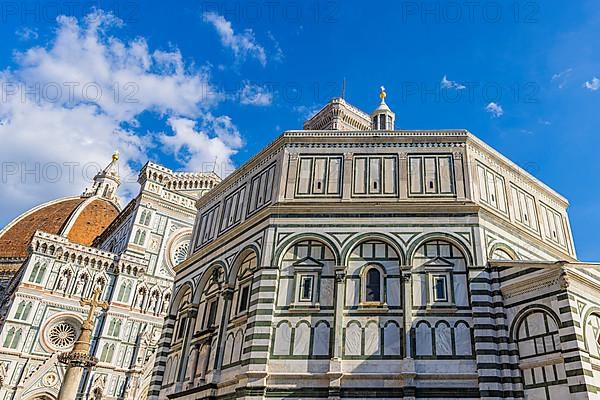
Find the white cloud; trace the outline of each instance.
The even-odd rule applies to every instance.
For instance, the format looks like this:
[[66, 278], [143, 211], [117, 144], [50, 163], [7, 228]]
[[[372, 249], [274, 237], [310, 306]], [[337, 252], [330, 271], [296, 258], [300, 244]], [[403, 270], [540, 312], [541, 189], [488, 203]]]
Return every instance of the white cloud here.
[[15, 33], [19, 38], [21, 40], [25, 41], [38, 39], [39, 35], [36, 29], [31, 28], [27, 27], [21, 27], [15, 31]]
[[180, 162], [184, 164], [188, 170], [206, 171], [216, 165], [215, 171], [222, 176], [228, 175], [233, 169], [231, 158], [243, 144], [240, 133], [229, 117], [225, 116], [214, 117], [208, 113], [202, 123], [198, 124], [193, 120], [184, 117], [170, 118], [168, 122], [174, 134], [161, 133], [159, 137], [160, 142], [174, 153]]
[[275, 53], [273, 57], [273, 60], [277, 62], [282, 62], [285, 57], [284, 53], [279, 43], [279, 42], [272, 33], [273, 32], [269, 31], [268, 30], [267, 35], [272, 42], [274, 47]]
[[485, 110], [491, 114], [493, 118], [497, 118], [501, 117], [504, 113], [502, 106], [494, 102], [490, 102], [485, 108]]
[[[216, 101], [206, 72], [186, 70], [181, 53], [177, 49], [170, 51], [150, 50], [144, 38], [137, 38], [129, 42], [124, 42], [114, 37], [107, 36], [103, 31], [121, 23], [108, 13], [88, 18], [86, 23], [81, 24], [74, 18], [60, 17], [56, 38], [49, 48], [35, 46], [16, 56], [21, 68], [13, 75], [22, 82], [37, 83], [43, 88], [57, 85], [63, 89], [60, 97], [52, 101], [59, 105], [69, 106], [93, 99], [100, 109], [120, 120], [128, 120], [148, 109], [162, 113], [172, 113], [196, 116], [201, 115], [202, 110]], [[73, 96], [69, 96], [69, 84], [74, 87]], [[47, 97], [54, 97], [52, 92]]]
[[216, 30], [220, 38], [222, 45], [232, 50], [237, 61], [240, 62], [245, 60], [248, 56], [256, 58], [260, 62], [262, 66], [266, 66], [267, 62], [266, 53], [264, 47], [257, 43], [252, 29], [247, 29], [240, 33], [235, 33], [233, 28], [231, 22], [227, 21], [224, 17], [213, 12], [204, 12], [203, 17], [204, 21], [210, 23]]
[[446, 75], [444, 75], [441, 82], [441, 87], [445, 89], [450, 89], [463, 90], [467, 87], [455, 81], [448, 80]]
[[[65, 17], [58, 17], [55, 35], [46, 45], [33, 47], [15, 56], [16, 67], [0, 70], [0, 82], [12, 85], [9, 93], [3, 89], [0, 104], [0, 179], [3, 191], [0, 200], [0, 224], [37, 203], [61, 196], [78, 194], [87, 186], [97, 169], [107, 164], [113, 151], [119, 150], [123, 187], [120, 194], [126, 198], [137, 191], [137, 171], [131, 171], [147, 160], [149, 151], [159, 155], [175, 154], [187, 168], [195, 168], [216, 158], [230, 169], [234, 165], [230, 158], [242, 144], [239, 132], [228, 116], [212, 116], [211, 110], [218, 102], [218, 93], [210, 81], [206, 70], [193, 68], [185, 63], [179, 49], [153, 50], [143, 38], [124, 41], [107, 33], [123, 23], [111, 15], [98, 11], [82, 21]], [[141, 114], [153, 116], [162, 121], [167, 120], [174, 131], [183, 133], [185, 120], [213, 133], [211, 137], [198, 139], [206, 146], [199, 150], [198, 143], [185, 143], [180, 146], [142, 128], [139, 119]], [[185, 144], [193, 150], [193, 160], [182, 157], [179, 151]], [[56, 165], [62, 176], [56, 180]], [[102, 94], [90, 102], [97, 92]]]
[[272, 104], [273, 96], [273, 92], [268, 86], [255, 84], [245, 81], [238, 95], [240, 103], [246, 105], [264, 106], [268, 106]]
[[319, 111], [323, 108], [323, 105], [316, 104], [312, 104], [311, 106], [302, 105], [294, 106], [293, 109], [296, 113], [298, 113], [300, 118], [303, 122], [313, 117]]
[[539, 124], [543, 125], [548, 126], [552, 125], [551, 121], [547, 120], [546, 120], [539, 118], [538, 121]]
[[573, 70], [572, 68], [569, 68], [565, 70], [560, 72], [553, 75], [551, 81], [557, 83], [559, 89], [563, 89], [566, 85], [569, 77], [570, 77]]
[[590, 81], [586, 81], [584, 84], [584, 87], [592, 91], [596, 91], [600, 89], [600, 79], [596, 78], [598, 77], [593, 77]]

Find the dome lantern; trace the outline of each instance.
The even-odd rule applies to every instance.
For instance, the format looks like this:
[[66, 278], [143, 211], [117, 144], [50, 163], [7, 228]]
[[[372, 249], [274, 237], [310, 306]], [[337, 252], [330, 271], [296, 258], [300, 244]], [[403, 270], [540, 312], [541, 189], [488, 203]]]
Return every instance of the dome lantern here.
[[119, 154], [116, 150], [111, 157], [111, 162], [102, 170], [98, 172], [94, 178], [94, 182], [92, 188], [85, 191], [83, 195], [87, 197], [94, 196], [99, 196], [111, 201], [118, 202], [118, 200], [116, 192], [120, 184], [120, 178], [118, 172], [118, 166]]
[[375, 130], [394, 130], [395, 115], [388, 106], [385, 101], [387, 94], [384, 86], [381, 86], [379, 96], [381, 100], [379, 106], [371, 113], [372, 129]]

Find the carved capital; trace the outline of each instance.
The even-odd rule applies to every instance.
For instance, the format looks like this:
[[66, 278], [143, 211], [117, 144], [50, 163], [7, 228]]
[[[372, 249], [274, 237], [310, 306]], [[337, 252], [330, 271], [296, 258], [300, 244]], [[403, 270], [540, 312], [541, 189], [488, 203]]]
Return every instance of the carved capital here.
[[221, 292], [221, 295], [225, 301], [226, 299], [227, 301], [232, 300], [233, 296], [233, 288], [232, 288], [228, 286], [224, 286], [224, 287]]
[[568, 279], [567, 273], [563, 271], [560, 276], [560, 280], [559, 281], [561, 289], [565, 290], [566, 289], [570, 286], [570, 283]]
[[192, 318], [196, 318], [198, 314], [198, 312], [197, 308], [190, 308], [187, 313], [188, 317]]
[[335, 274], [335, 279], [337, 283], [343, 283], [345, 279], [346, 275], [345, 271], [336, 271]]

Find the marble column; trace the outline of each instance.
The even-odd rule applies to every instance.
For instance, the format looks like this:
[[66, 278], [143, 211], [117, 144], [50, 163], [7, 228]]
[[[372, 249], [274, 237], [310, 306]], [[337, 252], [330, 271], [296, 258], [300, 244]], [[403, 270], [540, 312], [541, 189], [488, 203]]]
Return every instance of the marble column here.
[[402, 266], [401, 269], [402, 273], [402, 277], [404, 300], [404, 306], [403, 311], [405, 344], [404, 349], [404, 358], [411, 358], [414, 356], [411, 352], [411, 341], [410, 334], [411, 336], [412, 318], [412, 290], [411, 279], [410, 266]]
[[90, 346], [94, 325], [95, 309], [100, 308], [106, 310], [109, 304], [105, 301], [100, 301], [101, 290], [96, 288], [91, 299], [81, 299], [79, 303], [83, 306], [90, 306], [87, 318], [82, 324], [82, 329], [80, 335], [71, 352], [59, 354], [58, 358], [60, 362], [67, 365], [67, 369], [58, 396], [58, 400], [72, 400], [76, 399], [84, 368], [92, 368], [98, 362], [97, 358], [89, 354]]

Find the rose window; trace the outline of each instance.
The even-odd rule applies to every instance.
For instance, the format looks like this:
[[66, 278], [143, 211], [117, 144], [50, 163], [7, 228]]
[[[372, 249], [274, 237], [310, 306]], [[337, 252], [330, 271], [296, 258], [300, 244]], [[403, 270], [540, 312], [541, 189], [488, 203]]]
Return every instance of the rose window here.
[[173, 264], [176, 265], [182, 262], [187, 258], [189, 247], [189, 242], [184, 242], [177, 246], [173, 252], [172, 257]]
[[74, 326], [66, 322], [60, 322], [52, 327], [48, 333], [48, 337], [52, 345], [58, 348], [67, 348], [75, 343], [77, 330]]

